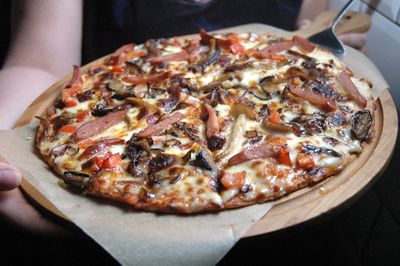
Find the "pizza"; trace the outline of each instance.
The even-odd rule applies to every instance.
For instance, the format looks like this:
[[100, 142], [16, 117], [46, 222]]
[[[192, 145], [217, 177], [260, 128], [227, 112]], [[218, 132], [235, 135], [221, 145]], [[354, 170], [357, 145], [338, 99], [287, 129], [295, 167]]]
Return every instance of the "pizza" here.
[[74, 65], [72, 77], [61, 89], [61, 93], [41, 116], [35, 144], [50, 167], [57, 172], [71, 189], [77, 189], [88, 195], [98, 196], [125, 203], [139, 210], [159, 212], [186, 213], [207, 212], [240, 207], [276, 199], [337, 174], [361, 153], [364, 147], [374, 136], [374, 102], [371, 96], [372, 82], [356, 75], [328, 51], [318, 47], [298, 35], [288, 40], [272, 34], [230, 33], [211, 34], [201, 29], [198, 37], [151, 39], [140, 45], [126, 44], [110, 55], [96, 61], [81, 69]]

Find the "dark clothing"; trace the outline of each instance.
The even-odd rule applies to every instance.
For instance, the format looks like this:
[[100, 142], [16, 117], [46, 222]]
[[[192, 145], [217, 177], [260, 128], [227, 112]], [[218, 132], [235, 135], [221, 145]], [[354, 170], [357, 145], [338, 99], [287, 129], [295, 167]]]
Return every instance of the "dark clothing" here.
[[85, 1], [84, 12], [83, 47], [83, 64], [111, 52], [123, 44], [131, 42], [141, 43], [150, 38], [168, 37], [193, 33], [197, 33], [201, 27], [209, 31], [232, 26], [250, 23], [262, 23], [289, 30], [294, 30], [296, 20], [302, 1], [296, 0], [213, 0], [205, 4], [190, 0], [110, 0], [97, 1], [90, 0]]

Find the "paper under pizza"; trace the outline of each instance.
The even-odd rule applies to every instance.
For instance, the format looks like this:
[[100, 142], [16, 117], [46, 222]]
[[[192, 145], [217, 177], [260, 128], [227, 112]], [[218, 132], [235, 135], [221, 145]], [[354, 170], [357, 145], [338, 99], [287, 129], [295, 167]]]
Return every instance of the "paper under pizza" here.
[[108, 56], [81, 70], [75, 65], [71, 79], [61, 90], [61, 95], [49, 106], [41, 117], [36, 139], [37, 147], [51, 168], [61, 175], [67, 185], [83, 190], [84, 194], [100, 196], [129, 204], [135, 208], [147, 211], [195, 213], [235, 208], [276, 199], [339, 173], [363, 150], [363, 144], [374, 136], [374, 102], [371, 96], [372, 84], [367, 79], [357, 76], [329, 52], [318, 47], [301, 37], [285, 39], [270, 34], [238, 33], [210, 34], [201, 29], [199, 38], [172, 38], [148, 40], [142, 45], [127, 44]]

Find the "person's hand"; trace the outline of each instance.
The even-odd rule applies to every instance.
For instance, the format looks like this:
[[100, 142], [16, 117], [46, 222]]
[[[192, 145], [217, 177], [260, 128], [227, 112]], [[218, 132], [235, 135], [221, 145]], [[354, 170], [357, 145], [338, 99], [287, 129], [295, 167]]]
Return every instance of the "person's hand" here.
[[[343, 43], [352, 47], [364, 53], [368, 52], [367, 51], [367, 37], [366, 33], [349, 33], [345, 34], [342, 34], [338, 36], [339, 40], [343, 42]], [[303, 20], [298, 23], [298, 29], [303, 29], [311, 25], [312, 21], [310, 20]]]
[[367, 53], [367, 37], [366, 33], [348, 33], [346, 34], [342, 34], [337, 37], [343, 42], [343, 43], [352, 47], [362, 52], [363, 53]]
[[27, 200], [18, 187], [21, 181], [21, 175], [17, 168], [6, 163], [0, 158], [0, 218], [10, 223], [30, 232], [35, 233], [49, 235], [67, 235], [68, 233], [65, 229], [50, 220], [33, 207]]

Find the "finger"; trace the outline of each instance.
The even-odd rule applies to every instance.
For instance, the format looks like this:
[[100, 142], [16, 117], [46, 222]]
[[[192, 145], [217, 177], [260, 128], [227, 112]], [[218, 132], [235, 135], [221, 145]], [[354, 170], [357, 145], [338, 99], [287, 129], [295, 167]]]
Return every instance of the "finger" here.
[[44, 235], [63, 236], [74, 236], [74, 232], [68, 231], [62, 227], [45, 216], [30, 204], [22, 193], [19, 189], [13, 189], [15, 190], [0, 193], [0, 218], [7, 221], [14, 226], [32, 233]]
[[352, 48], [360, 49], [365, 46], [367, 42], [367, 38], [366, 34], [362, 33], [347, 33], [349, 34], [345, 34], [339, 35], [339, 39], [344, 43], [348, 45], [354, 47]]
[[14, 189], [19, 186], [19, 185], [21, 181], [21, 175], [17, 168], [13, 166], [3, 162], [0, 162], [0, 191], [8, 191]]
[[367, 55], [368, 51], [368, 47], [367, 44], [363, 46], [360, 50], [360, 51], [366, 55]]
[[312, 22], [311, 20], [303, 19], [305, 20], [301, 20], [298, 24], [297, 26], [299, 30], [306, 28], [310, 26]]
[[0, 189], [4, 192], [0, 192], [0, 219], [7, 221], [12, 225], [32, 233], [36, 233], [44, 235], [72, 236], [73, 234], [46, 217], [29, 203], [18, 187], [21, 181], [21, 175], [17, 168], [5, 162], [5, 161], [0, 155]]

